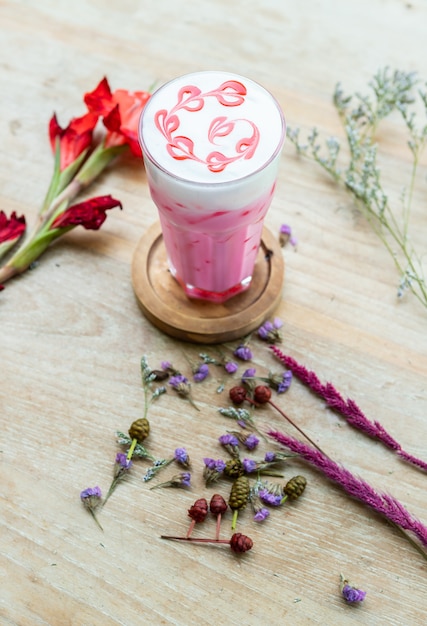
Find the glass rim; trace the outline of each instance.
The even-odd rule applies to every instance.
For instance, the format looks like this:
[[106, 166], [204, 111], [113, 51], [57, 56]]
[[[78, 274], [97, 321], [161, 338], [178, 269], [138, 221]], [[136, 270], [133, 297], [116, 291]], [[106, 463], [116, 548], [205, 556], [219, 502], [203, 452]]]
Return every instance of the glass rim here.
[[226, 71], [220, 70], [201, 70], [199, 71], [187, 73], [176, 77], [166, 82], [153, 92], [147, 103], [141, 112], [138, 125], [138, 138], [144, 160], [148, 158], [151, 163], [169, 177], [181, 182], [204, 188], [209, 187], [221, 187], [230, 186], [238, 182], [244, 181], [263, 171], [280, 154], [286, 139], [287, 126], [284, 114], [278, 101], [270, 92], [258, 82], [252, 79], [233, 72], [228, 73], [234, 77], [239, 77], [250, 81], [259, 87], [269, 95], [279, 113], [281, 124], [281, 132], [279, 140], [274, 150], [269, 158], [264, 163], [254, 170], [249, 173], [238, 177], [223, 181], [214, 182], [194, 180], [171, 172], [154, 158], [145, 143], [143, 135], [143, 125], [144, 115], [149, 101], [161, 90], [174, 82], [186, 77], [194, 76], [198, 74], [217, 73], [227, 73]]

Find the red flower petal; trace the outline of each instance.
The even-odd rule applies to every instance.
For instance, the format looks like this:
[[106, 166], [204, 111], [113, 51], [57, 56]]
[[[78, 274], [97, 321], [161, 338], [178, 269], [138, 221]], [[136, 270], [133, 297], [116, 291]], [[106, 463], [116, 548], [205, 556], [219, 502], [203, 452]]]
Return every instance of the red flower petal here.
[[52, 149], [55, 153], [57, 137], [60, 141], [60, 170], [62, 171], [77, 159], [85, 149], [89, 147], [92, 141], [92, 134], [98, 120], [98, 115], [90, 112], [82, 116], [71, 120], [66, 128], [62, 128], [58, 123], [55, 113], [49, 122], [49, 135]]
[[110, 195], [93, 198], [74, 205], [66, 209], [62, 214], [58, 215], [52, 224], [50, 229], [59, 228], [64, 228], [79, 225], [83, 226], [85, 229], [96, 230], [100, 228], [106, 218], [106, 211], [113, 208], [118, 207], [122, 208], [121, 202], [115, 199]]
[[22, 215], [21, 217], [17, 217], [16, 212], [12, 212], [10, 219], [7, 218], [6, 214], [2, 211], [0, 211], [0, 243], [17, 239], [22, 236], [25, 231], [26, 225], [25, 217]]
[[107, 79], [105, 76], [93, 91], [85, 94], [84, 101], [90, 111], [103, 116], [107, 114], [115, 106], [112, 97], [112, 93]]

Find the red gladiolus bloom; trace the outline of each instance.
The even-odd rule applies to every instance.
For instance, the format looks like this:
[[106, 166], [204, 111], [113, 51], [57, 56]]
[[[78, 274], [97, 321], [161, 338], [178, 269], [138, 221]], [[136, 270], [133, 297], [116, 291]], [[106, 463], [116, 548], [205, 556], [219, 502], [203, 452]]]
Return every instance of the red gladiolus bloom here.
[[60, 143], [60, 170], [61, 172], [77, 159], [83, 151], [89, 147], [92, 141], [92, 134], [98, 120], [98, 115], [92, 112], [90, 112], [80, 117], [72, 119], [66, 128], [61, 128], [57, 120], [56, 114], [53, 115], [49, 124], [49, 135], [52, 149], [55, 153], [56, 147], [56, 138], [59, 137]]
[[106, 77], [99, 84], [94, 91], [85, 94], [84, 100], [90, 112], [95, 113], [103, 117], [103, 122], [108, 131], [105, 145], [108, 147], [126, 144], [130, 146], [132, 153], [137, 156], [141, 156], [141, 151], [138, 140], [138, 125], [140, 116], [143, 108], [151, 95], [147, 92], [142, 91], [132, 92], [120, 89], [112, 92]]
[[25, 217], [22, 215], [21, 217], [17, 217], [16, 212], [12, 212], [10, 219], [7, 218], [6, 214], [2, 211], [0, 211], [0, 243], [8, 242], [19, 239], [25, 231], [26, 225]]
[[74, 205], [69, 207], [61, 214], [56, 217], [51, 226], [51, 229], [60, 228], [64, 228], [72, 226], [80, 225], [89, 230], [98, 230], [106, 219], [106, 211], [118, 206], [122, 209], [121, 203], [110, 195], [93, 198]]

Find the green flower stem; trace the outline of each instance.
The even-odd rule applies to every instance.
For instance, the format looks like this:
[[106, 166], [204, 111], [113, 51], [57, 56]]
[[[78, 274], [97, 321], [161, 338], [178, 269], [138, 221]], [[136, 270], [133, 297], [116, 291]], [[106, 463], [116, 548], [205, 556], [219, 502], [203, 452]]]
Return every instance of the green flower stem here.
[[92, 509], [89, 509], [89, 511], [98, 527], [99, 527], [101, 531], [105, 531], [104, 530], [99, 521], [95, 513]]
[[129, 449], [127, 453], [127, 460], [129, 460], [131, 459], [137, 443], [137, 439], [134, 438], [132, 441], [131, 447]]
[[235, 530], [237, 523], [238, 516], [239, 512], [239, 509], [234, 509], [232, 519], [231, 529], [234, 530]]

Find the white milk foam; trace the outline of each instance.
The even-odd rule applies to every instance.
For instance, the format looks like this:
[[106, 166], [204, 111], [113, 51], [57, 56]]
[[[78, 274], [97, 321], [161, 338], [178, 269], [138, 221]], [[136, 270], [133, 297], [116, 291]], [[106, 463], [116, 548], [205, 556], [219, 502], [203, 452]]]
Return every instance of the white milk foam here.
[[165, 84], [154, 93], [145, 106], [140, 125], [140, 138], [144, 156], [171, 175], [189, 183], [213, 184], [236, 181], [258, 172], [271, 160], [275, 161], [282, 147], [285, 133], [285, 122], [279, 105], [269, 92], [252, 80], [233, 73], [218, 71], [203, 71], [179, 77]]

